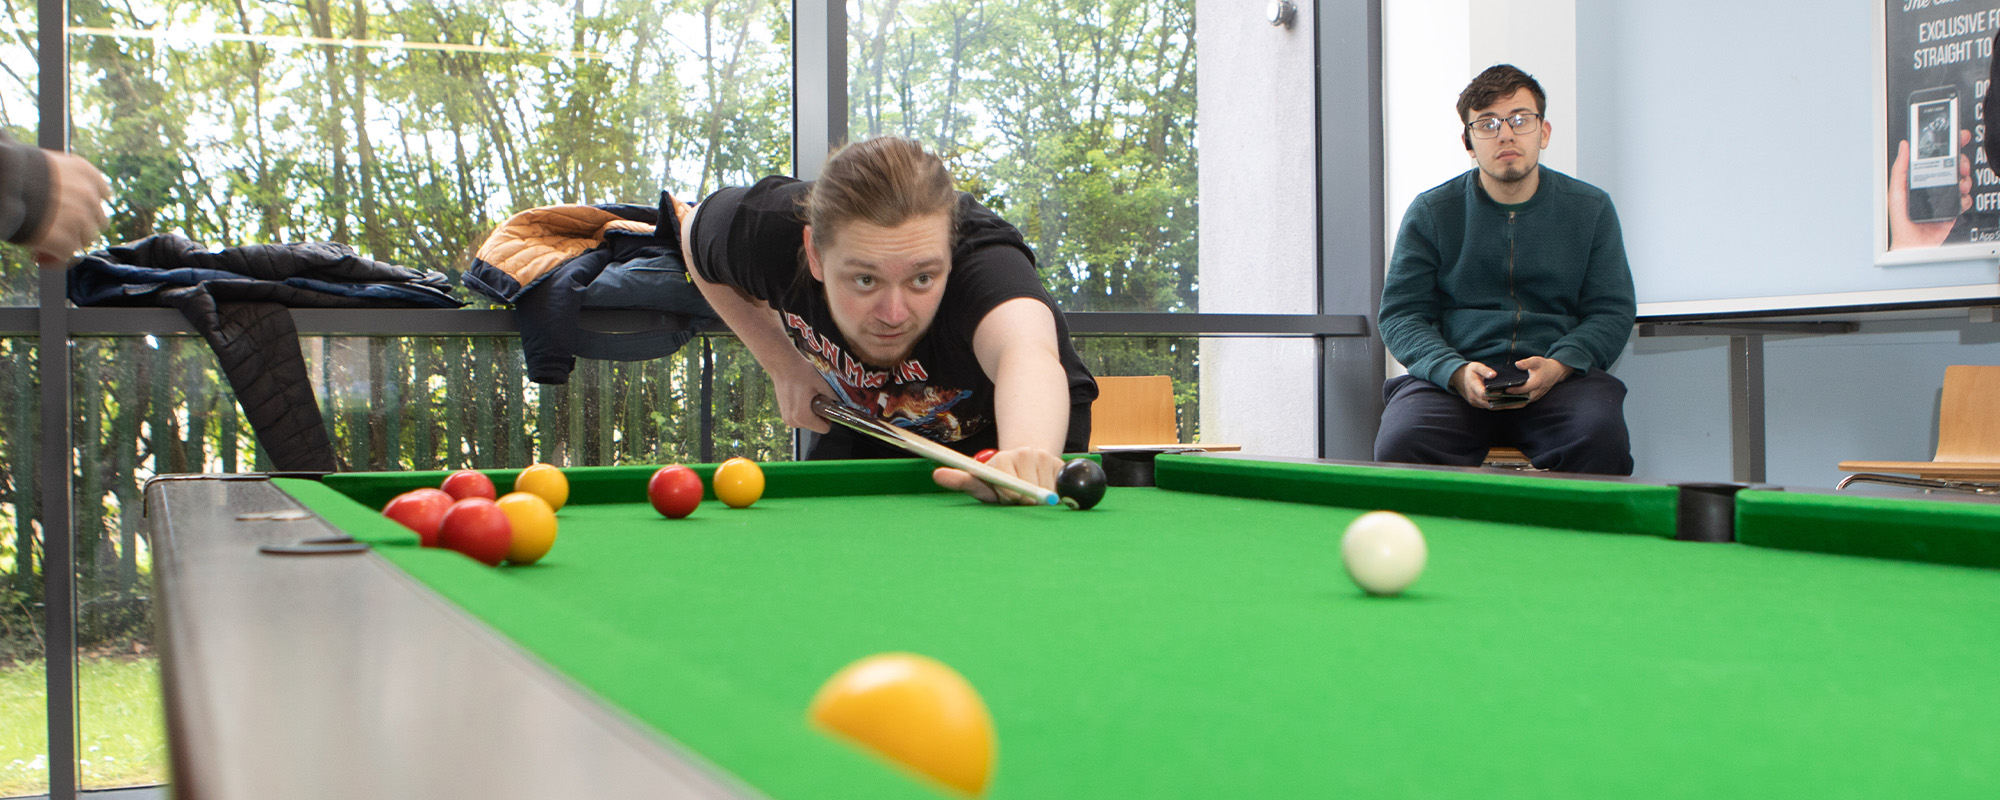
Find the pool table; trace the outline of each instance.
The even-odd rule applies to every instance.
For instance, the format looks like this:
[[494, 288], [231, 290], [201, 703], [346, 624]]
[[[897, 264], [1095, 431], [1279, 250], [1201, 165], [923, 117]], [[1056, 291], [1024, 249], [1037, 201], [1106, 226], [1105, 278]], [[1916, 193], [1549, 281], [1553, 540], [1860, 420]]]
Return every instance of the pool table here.
[[[1721, 493], [1724, 511], [1690, 532], [1682, 487], [1637, 482], [1208, 455], [1160, 455], [1149, 487], [1114, 487], [1096, 510], [986, 506], [931, 486], [924, 462], [766, 463], [766, 497], [740, 511], [710, 500], [686, 520], [665, 520], [644, 501], [649, 468], [567, 469], [573, 491], [554, 550], [536, 566], [487, 568], [453, 552], [428, 549], [374, 511], [399, 491], [437, 484], [443, 473], [333, 474], [316, 479], [174, 475], [148, 485], [172, 757], [179, 797], [944, 797], [945, 792], [809, 726], [803, 712], [820, 683], [852, 660], [887, 650], [923, 653], [953, 666], [983, 693], [999, 735], [991, 798], [1218, 797], [1995, 797], [2000, 784], [2000, 505], [1758, 489]], [[1366, 597], [1344, 576], [1337, 540], [1348, 521], [1377, 507], [1409, 513], [1428, 537], [1429, 568], [1401, 597]], [[355, 553], [269, 554], [259, 546], [347, 536], [370, 546]], [[488, 471], [504, 491], [514, 472]]]

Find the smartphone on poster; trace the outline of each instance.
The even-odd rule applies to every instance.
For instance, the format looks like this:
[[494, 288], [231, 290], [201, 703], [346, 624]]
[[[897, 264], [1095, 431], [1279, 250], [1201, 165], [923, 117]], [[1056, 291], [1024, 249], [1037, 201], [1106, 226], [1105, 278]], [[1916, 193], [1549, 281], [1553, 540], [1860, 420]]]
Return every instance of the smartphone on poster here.
[[1914, 222], [1932, 222], [1955, 219], [1962, 211], [1959, 185], [1959, 96], [1955, 85], [1914, 91], [1909, 98], [1909, 139], [1911, 152], [1908, 173], [1908, 216]]

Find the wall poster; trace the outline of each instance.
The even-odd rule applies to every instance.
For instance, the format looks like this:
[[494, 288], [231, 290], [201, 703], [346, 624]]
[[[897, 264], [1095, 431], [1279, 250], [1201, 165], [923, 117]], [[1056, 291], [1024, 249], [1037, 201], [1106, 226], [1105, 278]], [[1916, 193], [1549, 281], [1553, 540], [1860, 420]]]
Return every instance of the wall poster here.
[[[2000, 36], [2000, 0], [1883, 0], [1881, 20], [1882, 66], [1876, 130], [1884, 167], [1878, 185], [1877, 263], [1886, 264], [1989, 258], [2000, 253], [2000, 175], [1986, 158], [1983, 145], [1987, 134], [1984, 107], [1996, 36]], [[1846, 124], [1839, 109], [1828, 109], [1823, 123]], [[1810, 122], [1801, 133], [1812, 136]]]

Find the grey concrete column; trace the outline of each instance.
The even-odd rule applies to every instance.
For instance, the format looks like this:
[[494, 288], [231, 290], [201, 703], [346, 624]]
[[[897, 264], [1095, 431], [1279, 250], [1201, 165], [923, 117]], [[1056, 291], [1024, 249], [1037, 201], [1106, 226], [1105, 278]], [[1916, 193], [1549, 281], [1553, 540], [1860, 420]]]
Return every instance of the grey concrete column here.
[[1363, 314], [1369, 318], [1371, 331], [1368, 337], [1323, 339], [1321, 363], [1322, 426], [1320, 452], [1326, 458], [1369, 459], [1382, 407], [1380, 386], [1385, 376], [1385, 353], [1373, 326], [1382, 286], [1385, 244], [1380, 0], [1321, 0], [1316, 16], [1318, 60], [1317, 85], [1321, 314]]

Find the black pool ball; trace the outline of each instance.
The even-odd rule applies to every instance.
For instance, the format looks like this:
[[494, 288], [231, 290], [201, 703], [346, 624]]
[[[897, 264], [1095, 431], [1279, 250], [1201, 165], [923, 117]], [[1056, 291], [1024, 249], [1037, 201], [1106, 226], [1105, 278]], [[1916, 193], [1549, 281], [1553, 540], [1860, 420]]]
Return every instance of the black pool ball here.
[[1056, 492], [1065, 504], [1080, 510], [1086, 510], [1095, 506], [1104, 497], [1107, 481], [1103, 469], [1095, 462], [1086, 458], [1077, 458], [1066, 463], [1059, 473], [1056, 482]]

